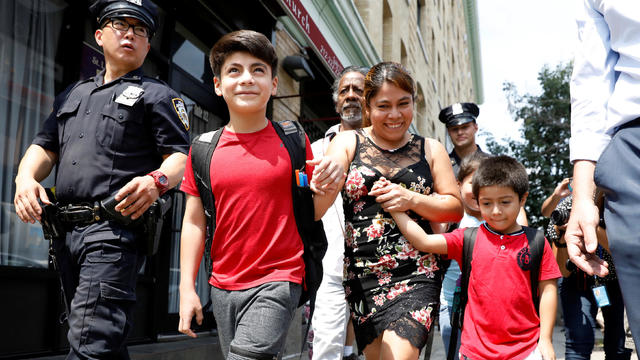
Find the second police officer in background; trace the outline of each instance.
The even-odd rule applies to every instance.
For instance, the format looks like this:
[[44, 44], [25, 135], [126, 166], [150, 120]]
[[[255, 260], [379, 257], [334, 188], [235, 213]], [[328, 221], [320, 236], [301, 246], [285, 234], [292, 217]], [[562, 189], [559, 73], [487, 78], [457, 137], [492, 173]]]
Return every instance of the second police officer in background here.
[[[453, 149], [449, 155], [455, 176], [458, 173], [461, 160], [474, 152], [485, 153], [476, 142], [476, 134], [478, 130], [478, 126], [476, 120], [479, 115], [479, 109], [477, 105], [473, 103], [456, 103], [446, 108], [442, 109], [439, 115], [439, 120], [445, 124], [450, 138], [453, 144]], [[518, 224], [528, 226], [527, 216], [524, 208], [521, 208], [518, 218]], [[489, 154], [492, 155], [501, 155], [499, 154]]]
[[477, 105], [473, 103], [468, 103], [455, 103], [441, 110], [439, 114], [439, 120], [446, 125], [447, 131], [454, 147], [449, 155], [456, 176], [460, 166], [461, 159], [475, 152], [483, 152], [476, 143], [475, 136], [478, 130], [478, 126], [476, 120], [479, 114], [479, 109]]
[[[73, 84], [56, 97], [52, 112], [21, 161], [16, 179], [16, 193], [14, 202], [18, 216], [26, 223], [41, 220], [42, 210], [38, 200], [45, 204], [53, 202], [39, 183], [57, 166], [55, 200], [61, 206], [59, 214], [64, 230], [54, 243], [68, 311], [70, 353], [67, 359], [92, 359], [96, 358], [129, 359], [125, 341], [132, 327], [132, 312], [135, 304], [137, 275], [143, 263], [145, 235], [139, 226], [126, 226], [127, 222], [140, 218], [159, 196], [174, 186], [181, 180], [189, 144], [188, 135], [188, 117], [182, 99], [163, 82], [144, 76], [141, 67], [150, 48], [150, 40], [158, 25], [155, 6], [149, 0], [98, 0], [90, 6], [91, 13], [97, 17], [99, 27], [95, 32], [95, 40], [104, 52], [106, 69], [94, 77]], [[116, 194], [115, 214], [107, 214], [98, 206], [99, 202]]]

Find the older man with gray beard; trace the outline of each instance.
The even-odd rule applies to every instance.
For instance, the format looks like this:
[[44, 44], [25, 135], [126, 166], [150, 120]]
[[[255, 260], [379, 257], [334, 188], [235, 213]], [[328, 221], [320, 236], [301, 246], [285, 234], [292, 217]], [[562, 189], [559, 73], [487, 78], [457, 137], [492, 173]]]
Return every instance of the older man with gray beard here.
[[[321, 360], [349, 359], [356, 358], [351, 346], [345, 346], [345, 340], [347, 336], [347, 325], [349, 317], [349, 312], [342, 283], [343, 277], [343, 268], [345, 224], [341, 197], [339, 193], [334, 203], [327, 211], [322, 219], [328, 243], [328, 248], [323, 261], [323, 279], [317, 293], [317, 300], [312, 320], [312, 326], [314, 334], [313, 343], [313, 360]], [[314, 158], [322, 157], [330, 142], [337, 133], [341, 131], [357, 129], [361, 127], [362, 119], [362, 97], [364, 89], [364, 78], [368, 68], [351, 66], [344, 69], [333, 85], [333, 99], [336, 105], [336, 111], [340, 117], [340, 123], [333, 126], [327, 130], [323, 139], [315, 141], [312, 145]]]

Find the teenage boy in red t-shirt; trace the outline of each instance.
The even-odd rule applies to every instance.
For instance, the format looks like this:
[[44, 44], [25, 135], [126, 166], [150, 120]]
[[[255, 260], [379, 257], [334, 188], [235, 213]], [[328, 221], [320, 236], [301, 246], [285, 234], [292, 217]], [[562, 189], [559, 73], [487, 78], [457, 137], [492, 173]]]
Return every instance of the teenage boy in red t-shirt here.
[[[210, 167], [211, 187], [215, 199], [216, 215], [216, 226], [211, 249], [204, 249], [206, 222], [203, 206], [193, 172], [190, 152], [181, 189], [188, 194], [181, 238], [180, 273], [180, 314], [179, 331], [195, 337], [190, 325], [194, 314], [198, 323], [202, 323], [202, 306], [195, 290], [195, 280], [204, 251], [211, 251], [213, 268], [210, 278], [212, 303], [222, 350], [226, 359], [273, 359], [282, 349], [287, 331], [300, 297], [304, 275], [303, 244], [297, 229], [292, 203], [291, 162], [288, 152], [271, 123], [266, 119], [266, 109], [270, 96], [276, 94], [278, 79], [275, 75], [277, 67], [277, 58], [274, 48], [265, 36], [255, 31], [241, 30], [224, 35], [212, 48], [210, 56], [216, 95], [223, 97], [229, 109], [229, 124], [225, 126], [213, 154]], [[310, 168], [315, 165], [318, 172], [311, 184], [312, 189], [329, 190], [328, 185], [340, 179], [344, 170], [327, 160], [308, 162], [307, 175], [311, 178]], [[310, 141], [306, 138], [306, 153], [308, 161], [313, 158]]]
[[[514, 159], [507, 156], [498, 156], [483, 160], [473, 177], [473, 192], [478, 202], [482, 218], [487, 222], [479, 227], [473, 253], [473, 258], [468, 291], [468, 301], [464, 315], [464, 324], [461, 341], [460, 354], [466, 359], [476, 360], [513, 359], [556, 359], [551, 341], [557, 306], [557, 280], [561, 275], [549, 245], [546, 240], [540, 267], [539, 286], [540, 303], [538, 316], [531, 295], [531, 284], [528, 266], [521, 255], [528, 254], [528, 242], [522, 227], [516, 221], [520, 209], [525, 203], [528, 193], [528, 180], [525, 168]], [[391, 213], [402, 232], [415, 248], [421, 251], [444, 254], [462, 264], [464, 229], [458, 229], [450, 233], [428, 235], [406, 213]], [[386, 180], [380, 180], [376, 186], [386, 186]]]

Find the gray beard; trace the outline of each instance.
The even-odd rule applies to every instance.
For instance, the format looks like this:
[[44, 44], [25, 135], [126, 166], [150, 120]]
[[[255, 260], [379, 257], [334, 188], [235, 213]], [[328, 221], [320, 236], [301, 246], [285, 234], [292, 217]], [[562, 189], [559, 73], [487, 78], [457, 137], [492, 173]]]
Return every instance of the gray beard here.
[[357, 128], [361, 127], [362, 121], [362, 115], [361, 111], [355, 111], [351, 112], [351, 111], [347, 112], [343, 111], [340, 115], [342, 121], [349, 125], [349, 126], [353, 128]]

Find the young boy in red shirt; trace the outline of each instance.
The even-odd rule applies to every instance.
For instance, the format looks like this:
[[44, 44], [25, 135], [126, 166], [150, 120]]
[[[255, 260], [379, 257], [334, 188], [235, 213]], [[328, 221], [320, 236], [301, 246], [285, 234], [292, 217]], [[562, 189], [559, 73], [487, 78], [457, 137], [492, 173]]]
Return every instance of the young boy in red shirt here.
[[[528, 193], [528, 180], [525, 168], [514, 159], [507, 156], [497, 156], [484, 160], [473, 177], [473, 192], [478, 202], [481, 216], [486, 223], [479, 226], [473, 252], [473, 256], [460, 350], [461, 359], [481, 360], [510, 359], [555, 359], [552, 343], [552, 335], [557, 305], [557, 280], [561, 275], [549, 245], [546, 240], [541, 261], [538, 287], [540, 298], [539, 313], [535, 309], [531, 294], [531, 283], [527, 261], [522, 260], [529, 254], [528, 241], [522, 227], [516, 221], [520, 209], [525, 203]], [[458, 229], [450, 233], [428, 235], [406, 213], [396, 212], [391, 214], [407, 240], [419, 251], [447, 254], [449, 258], [462, 263], [464, 229]], [[386, 186], [386, 180], [380, 180], [376, 186]]]
[[[202, 306], [195, 289], [195, 280], [204, 251], [210, 251], [213, 265], [209, 280], [211, 286], [211, 298], [223, 355], [229, 360], [260, 359], [275, 359], [282, 350], [286, 334], [300, 298], [305, 270], [302, 241], [298, 231], [292, 203], [292, 167], [289, 153], [271, 122], [265, 117], [269, 97], [276, 94], [278, 79], [275, 75], [278, 61], [273, 46], [264, 35], [254, 31], [242, 30], [224, 35], [212, 48], [210, 56], [216, 95], [223, 97], [229, 109], [229, 124], [224, 127], [212, 156], [209, 173], [215, 204], [216, 224], [211, 249], [205, 249], [206, 217], [193, 171], [192, 152], [188, 157], [181, 189], [188, 194], [182, 230], [180, 258], [180, 316], [179, 331], [195, 337], [190, 325], [194, 314], [198, 323], [202, 323]], [[344, 171], [327, 160], [308, 163], [307, 174], [310, 178], [313, 164], [320, 173], [311, 183], [311, 188], [329, 190], [324, 185], [340, 180]], [[306, 157], [309, 161], [313, 157], [309, 140], [306, 138]]]

